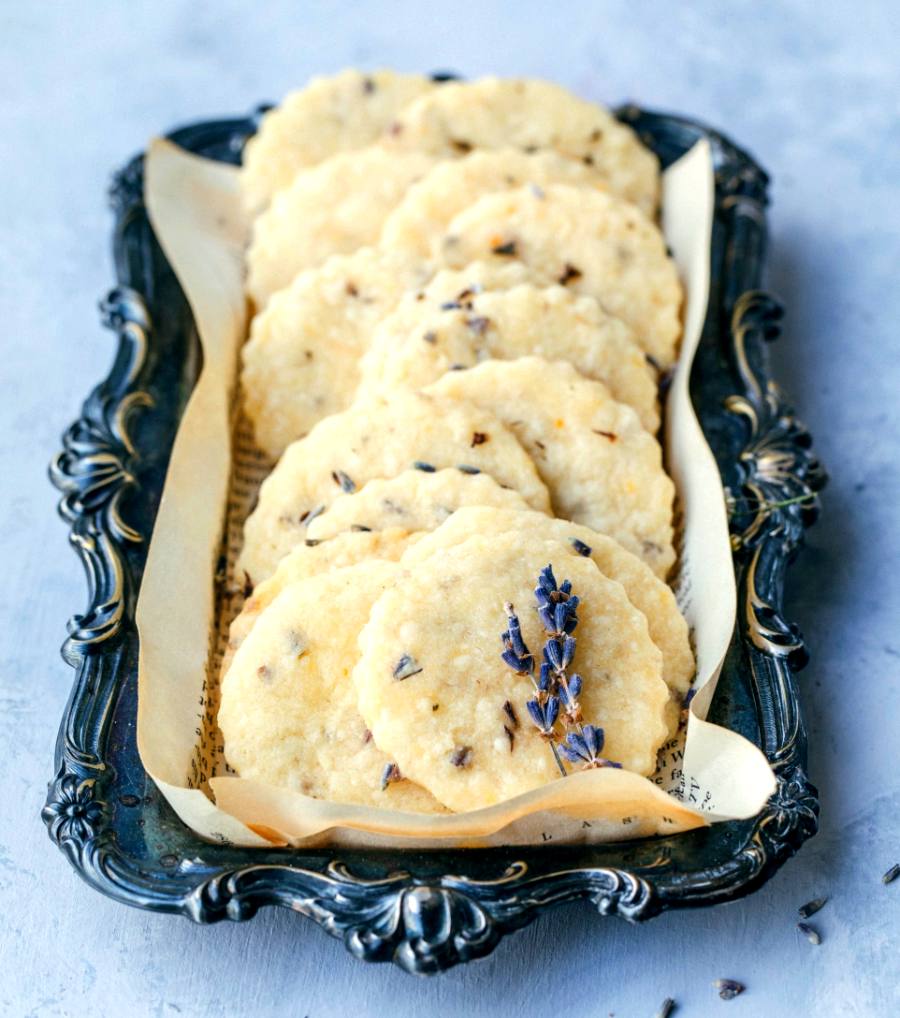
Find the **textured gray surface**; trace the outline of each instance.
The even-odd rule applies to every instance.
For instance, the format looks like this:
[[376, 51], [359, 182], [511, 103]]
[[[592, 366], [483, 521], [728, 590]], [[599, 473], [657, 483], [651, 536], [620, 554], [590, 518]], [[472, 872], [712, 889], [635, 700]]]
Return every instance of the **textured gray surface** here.
[[[0, 289], [4, 319], [0, 376], [0, 556], [7, 578], [0, 591], [0, 756], [4, 793], [0, 824], [0, 1012], [5, 1014], [251, 1015], [543, 1015], [566, 999], [579, 1016], [649, 1016], [668, 994], [689, 1014], [880, 1016], [900, 1011], [900, 882], [883, 888], [879, 875], [900, 857], [898, 768], [900, 639], [898, 418], [900, 289], [898, 8], [893, 2], [794, 4], [535, 3], [234, 4], [198, 2], [43, 5], [2, 2], [0, 39]], [[560, 910], [504, 942], [492, 958], [431, 981], [416, 981], [385, 967], [363, 967], [314, 926], [284, 912], [270, 912], [245, 925], [208, 928], [122, 909], [83, 887], [48, 841], [37, 818], [70, 676], [57, 655], [65, 618], [82, 604], [85, 590], [43, 473], [61, 432], [109, 361], [111, 337], [99, 328], [94, 304], [111, 280], [103, 189], [108, 174], [154, 132], [188, 119], [243, 111], [318, 72], [350, 64], [544, 75], [590, 96], [688, 112], [721, 126], [756, 153], [774, 175], [770, 286], [788, 302], [787, 333], [775, 355], [779, 376], [793, 395], [834, 478], [810, 546], [792, 575], [791, 611], [810, 641], [814, 661], [802, 678], [811, 739], [811, 773], [822, 792], [822, 832], [767, 887], [746, 901], [710, 911], [669, 915], [638, 929], [594, 916], [587, 907]], [[823, 893], [832, 899], [816, 920], [825, 942], [813, 948], [794, 929], [796, 906]], [[709, 984], [722, 975], [746, 982], [747, 994], [725, 1006]]]

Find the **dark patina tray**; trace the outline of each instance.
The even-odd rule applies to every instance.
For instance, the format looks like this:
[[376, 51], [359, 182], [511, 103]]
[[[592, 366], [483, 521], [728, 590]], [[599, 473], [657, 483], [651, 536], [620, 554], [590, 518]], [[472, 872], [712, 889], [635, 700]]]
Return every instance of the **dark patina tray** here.
[[[101, 304], [104, 323], [117, 334], [117, 351], [111, 372], [89, 396], [50, 469], [61, 496], [60, 509], [88, 578], [88, 609], [71, 618], [62, 652], [76, 680], [61, 725], [44, 817], [51, 836], [87, 883], [124, 904], [181, 914], [201, 923], [249, 919], [263, 905], [281, 905], [312, 918], [362, 960], [394, 962], [409, 972], [432, 973], [489, 953], [505, 934], [525, 925], [550, 906], [587, 898], [600, 913], [642, 922], [670, 908], [710, 905], [739, 898], [760, 885], [817, 830], [818, 802], [806, 773], [806, 741], [794, 673], [806, 662], [802, 637], [781, 613], [785, 572], [817, 513], [817, 493], [826, 477], [810, 450], [810, 439], [768, 374], [765, 344], [779, 335], [780, 307], [760, 287], [765, 243], [766, 174], [750, 157], [719, 134], [687, 119], [626, 107], [619, 111], [667, 166], [705, 136], [715, 156], [716, 190], [710, 303], [692, 379], [693, 398], [728, 491], [740, 617], [712, 706], [711, 719], [741, 733], [761, 747], [777, 773], [777, 790], [758, 817], [673, 836], [606, 845], [420, 851], [378, 849], [251, 850], [206, 843], [184, 826], [145, 775], [135, 744], [137, 652], [135, 604], [173, 439], [202, 360], [191, 311], [153, 234], [143, 202], [143, 159], [139, 155], [115, 176], [111, 189], [117, 285]], [[172, 140], [198, 155], [236, 163], [258, 120], [253, 117], [196, 124], [171, 133]]]

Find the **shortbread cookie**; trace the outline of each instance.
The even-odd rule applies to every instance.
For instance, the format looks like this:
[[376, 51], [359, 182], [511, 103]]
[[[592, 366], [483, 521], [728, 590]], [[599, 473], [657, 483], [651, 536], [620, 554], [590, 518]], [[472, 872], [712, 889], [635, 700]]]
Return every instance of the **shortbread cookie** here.
[[468, 292], [460, 299], [438, 302], [419, 299], [419, 294], [407, 294], [373, 332], [371, 343], [361, 362], [362, 385], [378, 383], [388, 386], [424, 387], [452, 368], [470, 367], [485, 359], [511, 360], [531, 354], [550, 360], [569, 361], [583, 375], [605, 383], [615, 398], [636, 410], [647, 430], [655, 433], [659, 426], [656, 375], [635, 341], [631, 329], [619, 319], [604, 312], [593, 298], [579, 297], [561, 286], [542, 288], [522, 284], [504, 291]]
[[484, 196], [448, 224], [440, 254], [448, 265], [459, 268], [471, 260], [490, 258], [517, 258], [529, 266], [536, 282], [561, 282], [578, 293], [595, 297], [607, 311], [626, 321], [634, 330], [638, 344], [664, 368], [674, 363], [681, 328], [680, 313], [682, 294], [677, 272], [659, 229], [637, 208], [601, 191], [558, 184], [537, 190], [526, 187]]
[[349, 253], [378, 240], [385, 218], [398, 203], [411, 183], [420, 178], [434, 164], [432, 158], [417, 152], [396, 153], [375, 146], [356, 152], [341, 153], [312, 168], [299, 173], [290, 185], [276, 195], [268, 209], [256, 221], [247, 257], [247, 290], [258, 308], [263, 308], [273, 293], [289, 285], [298, 272], [319, 265], [332, 255]]
[[372, 559], [396, 561], [421, 534], [413, 534], [403, 528], [389, 527], [375, 532], [348, 530], [327, 541], [320, 542], [310, 539], [299, 544], [279, 562], [277, 569], [270, 577], [255, 587], [230, 625], [228, 641], [220, 668], [221, 676], [226, 673], [237, 650], [252, 628], [260, 614], [284, 588], [293, 583]]
[[695, 664], [690, 645], [688, 626], [679, 610], [672, 590], [642, 561], [611, 538], [587, 527], [531, 511], [512, 511], [500, 508], [464, 507], [433, 532], [421, 535], [415, 544], [404, 549], [401, 565], [411, 569], [432, 555], [442, 555], [444, 551], [477, 535], [489, 538], [515, 534], [523, 547], [539, 542], [556, 542], [560, 547], [553, 551], [553, 559], [564, 572], [563, 552], [592, 559], [604, 575], [622, 584], [631, 602], [647, 619], [650, 635], [663, 654], [663, 679], [672, 691], [675, 715], [695, 675]]
[[[501, 487], [488, 473], [472, 474], [452, 468], [432, 473], [414, 469], [406, 471], [392, 478], [371, 480], [358, 491], [338, 496], [327, 509], [310, 523], [307, 529], [308, 538], [319, 540], [333, 538], [351, 530], [378, 531], [399, 527], [411, 531], [432, 531], [462, 506], [487, 506], [524, 511], [530, 506], [517, 491]], [[476, 445], [483, 440], [481, 435], [473, 435], [472, 442]]]
[[414, 99], [434, 87], [434, 83], [425, 77], [383, 70], [371, 72], [347, 70], [332, 76], [313, 78], [306, 87], [288, 95], [281, 104], [264, 115], [258, 133], [249, 140], [244, 150], [241, 186], [246, 207], [253, 213], [261, 211], [276, 192], [289, 185], [299, 171], [344, 151], [364, 148], [374, 142], [402, 108]]
[[463, 811], [489, 806], [559, 778], [550, 749], [530, 720], [525, 705], [534, 691], [529, 677], [517, 674], [502, 661], [500, 634], [506, 626], [504, 602], [512, 602], [518, 612], [525, 642], [539, 660], [545, 638], [534, 604], [533, 591], [540, 569], [552, 563], [560, 583], [567, 578], [580, 599], [576, 654], [572, 668], [585, 678], [580, 700], [585, 721], [605, 730], [604, 756], [642, 775], [654, 772], [657, 750], [668, 734], [664, 714], [669, 691], [661, 677], [662, 655], [649, 636], [645, 617], [630, 603], [621, 585], [605, 577], [591, 559], [567, 555], [555, 542], [524, 543], [520, 534], [473, 538], [402, 572], [375, 604], [359, 638], [361, 654], [353, 673], [359, 708], [379, 747], [397, 762], [402, 773], [422, 785], [452, 810]]
[[381, 236], [381, 246], [407, 251], [424, 259], [432, 258], [438, 251], [448, 223], [459, 213], [487, 193], [509, 190], [526, 184], [536, 189], [554, 183], [605, 188], [602, 178], [594, 167], [551, 151], [544, 151], [528, 154], [515, 149], [477, 150], [460, 159], [440, 162], [408, 189], [398, 205], [385, 220]]
[[490, 77], [471, 82], [452, 82], [415, 100], [399, 113], [389, 131], [391, 144], [447, 157], [463, 155], [474, 149], [516, 148], [528, 152], [549, 149], [589, 165], [608, 182], [611, 191], [642, 207], [650, 216], [655, 213], [659, 191], [659, 165], [655, 155], [642, 145], [633, 131], [616, 120], [609, 110], [579, 98], [558, 85], [540, 80], [509, 80]]
[[[287, 289], [278, 292], [252, 322], [250, 337], [242, 352], [243, 370], [241, 379], [246, 413], [252, 422], [257, 443], [269, 456], [278, 456], [290, 442], [302, 437], [323, 417], [345, 409], [352, 402], [359, 382], [358, 362], [375, 324], [399, 299], [406, 290], [423, 284], [432, 272], [419, 261], [369, 248], [348, 256], [335, 256], [318, 268], [299, 275]], [[509, 274], [510, 265], [496, 267]]]
[[448, 467], [488, 473], [499, 483], [516, 489], [532, 507], [548, 511], [550, 500], [531, 459], [514, 436], [493, 414], [451, 397], [399, 391], [389, 394], [374, 394], [359, 401], [347, 410], [320, 421], [306, 437], [290, 445], [260, 489], [258, 505], [245, 524], [245, 540], [238, 564], [256, 584], [272, 573], [281, 557], [306, 536], [306, 526], [341, 494], [356, 490], [374, 478], [392, 477], [411, 468], [430, 470]]
[[665, 577], [674, 560], [672, 518], [674, 486], [664, 471], [659, 443], [643, 428], [634, 410], [615, 401], [601, 383], [584, 378], [570, 364], [531, 357], [508, 362], [486, 361], [475, 368], [449, 372], [425, 391], [468, 401], [500, 417], [531, 455], [543, 481], [547, 485], [556, 515], [607, 534], [646, 561], [658, 576]]
[[351, 672], [359, 654], [356, 637], [367, 620], [372, 603], [395, 582], [398, 567], [388, 562], [368, 562], [298, 582], [286, 588], [266, 609], [238, 651], [222, 685], [218, 721], [224, 737], [226, 760], [240, 775], [330, 801], [430, 813], [443, 811], [427, 792], [406, 779], [382, 786], [384, 770], [392, 761], [376, 746], [357, 709]]

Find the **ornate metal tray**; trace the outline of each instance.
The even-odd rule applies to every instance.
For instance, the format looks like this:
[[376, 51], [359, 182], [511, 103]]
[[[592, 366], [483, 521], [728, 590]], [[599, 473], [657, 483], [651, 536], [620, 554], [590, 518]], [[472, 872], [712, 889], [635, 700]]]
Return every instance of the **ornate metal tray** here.
[[[43, 818], [52, 837], [81, 876], [96, 889], [128, 905], [185, 915], [199, 923], [250, 919], [262, 905], [280, 905], [311, 918], [362, 960], [392, 961], [409, 972], [432, 973], [489, 953], [504, 935], [529, 923], [548, 907], [585, 898], [602, 914], [643, 922], [664, 910], [731, 901], [757, 888], [817, 830], [817, 794], [806, 775], [806, 740], [794, 673], [807, 661], [801, 635], [781, 614], [785, 573], [815, 515], [824, 473], [810, 451], [810, 438], [768, 375], [765, 345], [779, 335], [780, 305], [759, 288], [765, 244], [766, 172], [721, 134], [689, 120], [628, 107], [618, 111], [667, 165], [705, 135], [715, 152], [716, 190], [711, 301], [692, 381], [694, 399], [729, 494], [740, 616], [710, 716], [761, 746], [779, 777], [777, 791], [759, 816], [681, 835], [602, 846], [441, 851], [363, 850], [247, 850], [205, 843], [179, 821], [144, 773], [135, 745], [137, 642], [133, 613], [172, 442], [200, 363], [199, 347], [191, 312], [154, 236], [143, 204], [141, 155], [114, 176], [110, 196], [116, 220], [113, 243], [117, 284], [100, 305], [104, 324], [115, 332], [118, 346], [110, 373], [90, 394], [49, 471], [62, 496], [59, 508], [88, 579], [88, 608], [70, 619], [62, 656], [75, 671], [74, 686], [63, 718]], [[171, 133], [173, 141], [200, 155], [236, 163], [256, 117], [199, 123]]]

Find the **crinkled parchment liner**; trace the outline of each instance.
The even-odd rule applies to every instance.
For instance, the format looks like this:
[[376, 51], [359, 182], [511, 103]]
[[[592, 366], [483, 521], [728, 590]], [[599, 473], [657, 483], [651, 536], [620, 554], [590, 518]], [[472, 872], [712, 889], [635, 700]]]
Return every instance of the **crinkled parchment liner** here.
[[239, 348], [248, 326], [243, 288], [243, 255], [247, 226], [241, 211], [235, 169], [189, 155], [170, 143], [155, 140], [147, 155], [145, 197], [153, 228], [190, 302], [203, 346], [203, 367], [177, 433], [141, 587], [136, 616], [140, 635], [138, 745], [144, 766], [183, 821], [204, 838], [245, 846], [322, 843], [457, 846], [613, 840], [686, 830], [712, 821], [755, 815], [775, 788], [773, 774], [759, 750], [741, 736], [703, 721], [734, 626], [736, 596], [723, 495], [718, 470], [688, 401], [688, 374], [704, 319], [708, 296], [713, 180], [708, 146], [703, 141], [664, 174], [664, 230], [687, 289], [682, 357], [669, 393], [666, 416], [666, 457], [682, 505], [680, 571], [675, 583], [680, 605], [691, 627], [699, 672], [687, 729], [660, 751], [661, 768], [651, 780], [611, 768], [581, 772], [492, 807], [468, 813], [434, 817], [327, 802], [228, 774], [215, 721], [218, 666], [229, 622], [241, 605], [242, 583], [231, 572], [243, 521], [268, 464], [253, 446], [249, 428], [240, 413], [236, 381]]

